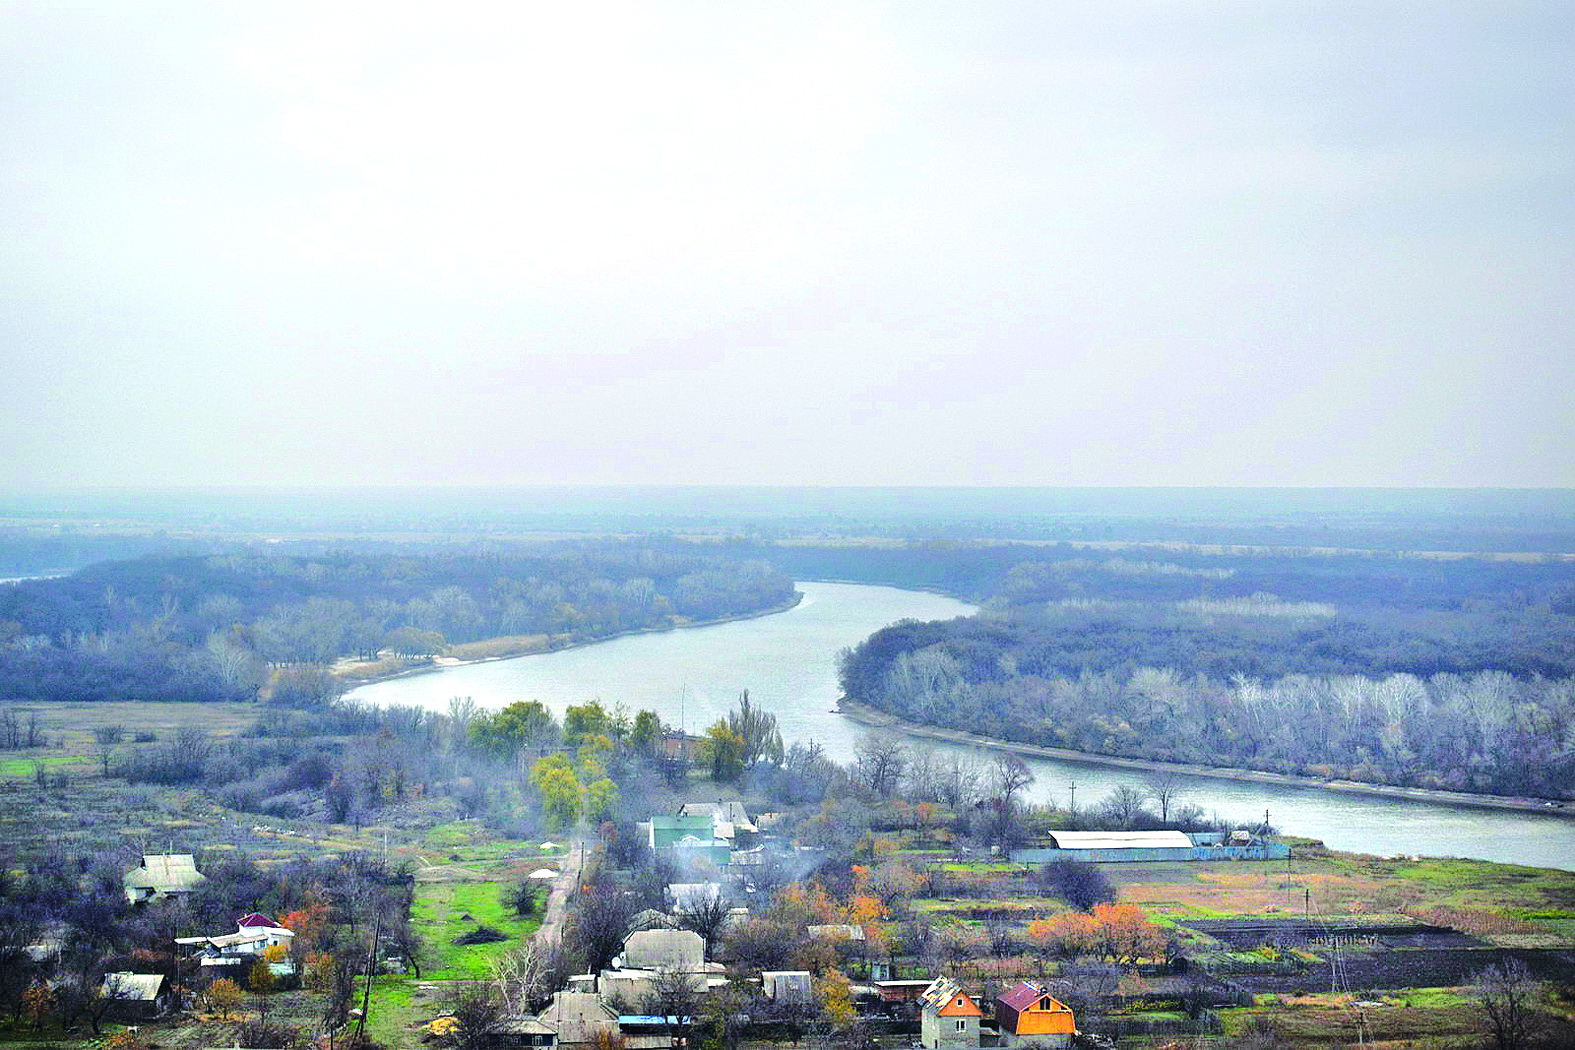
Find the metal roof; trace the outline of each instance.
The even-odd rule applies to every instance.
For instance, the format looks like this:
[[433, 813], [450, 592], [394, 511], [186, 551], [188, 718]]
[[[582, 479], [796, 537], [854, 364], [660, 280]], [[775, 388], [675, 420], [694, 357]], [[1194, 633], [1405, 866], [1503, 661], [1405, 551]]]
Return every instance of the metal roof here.
[[161, 974], [139, 974], [128, 972], [114, 972], [105, 974], [102, 993], [107, 998], [121, 1000], [150, 1002], [156, 999], [165, 980], [165, 976]]
[[1064, 849], [1179, 848], [1190, 848], [1194, 845], [1186, 833], [1178, 831], [1102, 831], [1092, 832], [1054, 831], [1049, 834], [1057, 846]]

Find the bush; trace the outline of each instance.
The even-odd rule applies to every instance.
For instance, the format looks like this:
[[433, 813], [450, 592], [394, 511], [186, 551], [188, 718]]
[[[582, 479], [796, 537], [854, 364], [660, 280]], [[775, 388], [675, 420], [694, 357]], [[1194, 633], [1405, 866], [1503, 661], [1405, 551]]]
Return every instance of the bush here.
[[1117, 892], [1106, 876], [1093, 864], [1076, 861], [1062, 860], [1047, 863], [1039, 870], [1038, 881], [1043, 889], [1081, 910], [1088, 910], [1098, 903], [1114, 903]]
[[475, 929], [454, 938], [452, 943], [459, 945], [469, 945], [501, 942], [508, 939], [508, 935], [494, 928], [484, 925], [478, 925]]
[[537, 904], [534, 880], [524, 879], [517, 885], [505, 893], [503, 903], [521, 917], [529, 916], [535, 913]]

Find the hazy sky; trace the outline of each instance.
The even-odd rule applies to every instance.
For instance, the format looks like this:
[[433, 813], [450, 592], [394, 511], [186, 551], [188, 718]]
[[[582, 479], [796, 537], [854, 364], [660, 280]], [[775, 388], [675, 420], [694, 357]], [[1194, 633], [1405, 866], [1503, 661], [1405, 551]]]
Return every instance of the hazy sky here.
[[1575, 38], [1568, 4], [1176, 2], [749, 3], [247, 4], [0, 0], [0, 486], [249, 483], [537, 483], [1575, 485], [1575, 149]]

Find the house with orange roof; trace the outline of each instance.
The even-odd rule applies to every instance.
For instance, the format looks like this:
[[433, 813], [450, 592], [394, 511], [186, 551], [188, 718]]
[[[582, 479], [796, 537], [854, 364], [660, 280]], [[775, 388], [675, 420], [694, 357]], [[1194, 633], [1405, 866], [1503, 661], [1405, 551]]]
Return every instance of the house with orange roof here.
[[929, 1050], [958, 1050], [962, 1048], [976, 1048], [980, 1046], [980, 1023], [984, 1012], [972, 997], [963, 991], [956, 981], [946, 977], [935, 978], [920, 996], [921, 1032], [922, 1045]]
[[1001, 1036], [1001, 1045], [1007, 1047], [1042, 1047], [1057, 1050], [1069, 1046], [1076, 1029], [1074, 1015], [1069, 1007], [1047, 994], [1043, 987], [1024, 981], [995, 1000], [995, 1015]]

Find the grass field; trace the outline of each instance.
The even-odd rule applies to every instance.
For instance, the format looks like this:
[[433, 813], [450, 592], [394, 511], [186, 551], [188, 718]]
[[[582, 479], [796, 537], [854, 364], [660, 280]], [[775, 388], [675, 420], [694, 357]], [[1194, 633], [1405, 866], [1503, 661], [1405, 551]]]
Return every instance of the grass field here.
[[[520, 919], [502, 903], [502, 895], [510, 886], [503, 882], [441, 882], [437, 883], [418, 883], [412, 907], [412, 923], [421, 933], [427, 945], [423, 977], [438, 980], [480, 979], [489, 976], [492, 961], [504, 952], [520, 946], [541, 924], [538, 916]], [[509, 940], [479, 945], [454, 945], [453, 939], [474, 929], [483, 924], [508, 935]], [[545, 896], [538, 892], [538, 901]]]

